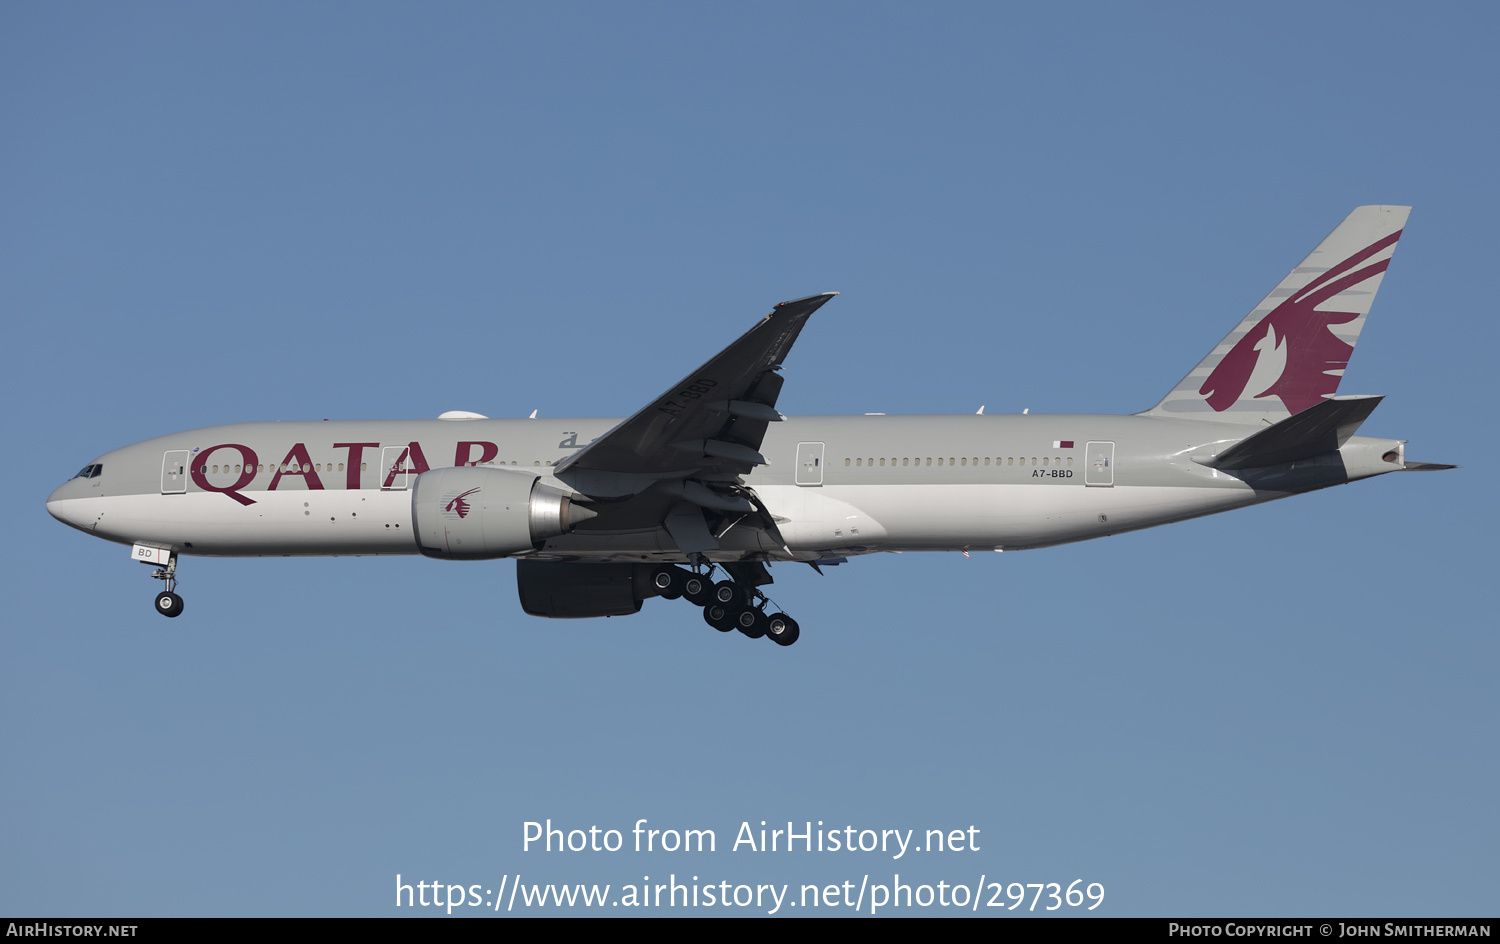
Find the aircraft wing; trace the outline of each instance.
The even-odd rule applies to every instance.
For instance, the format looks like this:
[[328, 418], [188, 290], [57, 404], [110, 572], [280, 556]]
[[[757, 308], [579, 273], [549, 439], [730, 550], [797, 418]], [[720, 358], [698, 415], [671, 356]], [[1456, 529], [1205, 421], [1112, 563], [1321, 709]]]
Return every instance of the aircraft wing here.
[[759, 451], [768, 423], [782, 419], [774, 408], [783, 380], [776, 372], [809, 316], [838, 293], [831, 292], [784, 302], [733, 343], [643, 408], [560, 464], [554, 474], [586, 494], [602, 498], [631, 496], [658, 481], [689, 479], [730, 482], [766, 461]]

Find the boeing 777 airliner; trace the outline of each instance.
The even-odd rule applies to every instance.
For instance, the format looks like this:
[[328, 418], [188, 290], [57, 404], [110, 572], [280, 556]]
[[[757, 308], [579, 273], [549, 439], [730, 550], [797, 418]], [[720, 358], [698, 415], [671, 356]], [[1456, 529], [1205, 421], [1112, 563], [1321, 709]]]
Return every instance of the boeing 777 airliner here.
[[1366, 206], [1357, 208], [1156, 405], [1137, 415], [786, 416], [779, 412], [783, 362], [807, 321], [835, 292], [784, 302], [728, 347], [627, 419], [499, 420], [462, 412], [427, 420], [244, 423], [175, 433], [105, 453], [50, 495], [47, 511], [75, 529], [126, 545], [167, 584], [155, 607], [170, 618], [184, 610], [175, 586], [181, 557], [416, 554], [448, 560], [516, 558], [520, 600], [527, 613], [551, 618], [635, 614], [647, 597], [687, 598], [711, 626], [789, 645], [799, 637], [798, 622], [783, 613], [765, 613], [769, 562], [804, 562], [817, 567], [880, 551], [955, 551], [1033, 549], [1180, 521], [1396, 471], [1453, 468], [1406, 460], [1403, 441], [1354, 435], [1382, 398], [1336, 393], [1406, 219], [1408, 207]]

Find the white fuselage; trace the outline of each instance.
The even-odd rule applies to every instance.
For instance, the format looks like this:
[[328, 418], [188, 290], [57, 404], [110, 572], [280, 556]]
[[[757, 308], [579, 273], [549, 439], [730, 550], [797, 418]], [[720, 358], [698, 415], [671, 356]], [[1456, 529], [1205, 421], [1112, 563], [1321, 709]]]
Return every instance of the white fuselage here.
[[[726, 512], [713, 523], [718, 546], [708, 559], [818, 560], [879, 551], [1020, 549], [1075, 541], [1187, 519], [1400, 468], [1369, 458], [1399, 444], [1355, 437], [1341, 451], [1342, 468], [1286, 468], [1271, 486], [1203, 467], [1191, 458], [1245, 436], [1244, 427], [1133, 416], [935, 416], [799, 417], [771, 425], [762, 448], [768, 462], [743, 478], [775, 523], [775, 532], [749, 526]], [[554, 472], [556, 464], [612, 427], [614, 419], [478, 420], [254, 423], [198, 429], [141, 443], [100, 456], [98, 475], [70, 480], [48, 499], [48, 511], [71, 526], [108, 540], [209, 556], [416, 554], [410, 486], [421, 471], [455, 465], [482, 465], [538, 476], [543, 484], [588, 499]], [[663, 497], [653, 506], [649, 490], [643, 502], [595, 504], [600, 516], [520, 557], [605, 561], [681, 560], [685, 556], [660, 522], [675, 499]]]

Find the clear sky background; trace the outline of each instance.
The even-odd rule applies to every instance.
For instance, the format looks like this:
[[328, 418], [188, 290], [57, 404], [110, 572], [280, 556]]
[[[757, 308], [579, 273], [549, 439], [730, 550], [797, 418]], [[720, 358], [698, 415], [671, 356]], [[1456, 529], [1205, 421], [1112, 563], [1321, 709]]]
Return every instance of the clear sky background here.
[[[1498, 8], [1491, 4], [858, 4], [7, 3], [0, 16], [0, 312], [5, 328], [8, 465], [0, 713], [0, 914], [74, 915], [396, 915], [395, 878], [495, 888], [505, 875], [533, 882], [861, 883], [1102, 882], [1105, 915], [1496, 915], [1497, 814], [1494, 430]], [[804, 628], [792, 650], [711, 631], [689, 604], [653, 600], [634, 618], [548, 622], [520, 612], [511, 563], [455, 564], [420, 559], [184, 560], [182, 619], [155, 616], [148, 568], [46, 516], [47, 493], [103, 451], [175, 430], [246, 420], [423, 417], [458, 408], [499, 416], [626, 416], [733, 339], [780, 300], [836, 289], [787, 360], [784, 413], [1135, 412], [1149, 407], [1356, 204], [1416, 207], [1340, 392], [1389, 395], [1363, 432], [1409, 439], [1408, 458], [1462, 464], [1447, 474], [1400, 474], [1213, 518], [1068, 547], [999, 555], [875, 555], [826, 572], [780, 564], [772, 595]], [[868, 828], [979, 828], [977, 853], [731, 853], [740, 822]], [[713, 828], [714, 855], [523, 852], [522, 823], [549, 818], [567, 828]]]

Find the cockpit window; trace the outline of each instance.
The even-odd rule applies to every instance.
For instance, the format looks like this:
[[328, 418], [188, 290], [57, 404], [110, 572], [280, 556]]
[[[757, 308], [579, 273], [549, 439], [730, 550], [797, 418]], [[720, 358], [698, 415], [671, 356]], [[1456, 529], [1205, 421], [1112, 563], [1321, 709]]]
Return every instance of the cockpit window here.
[[74, 478], [90, 478], [97, 477], [102, 473], [103, 463], [94, 463], [84, 467]]

